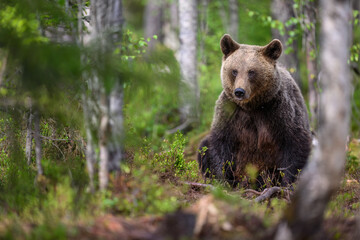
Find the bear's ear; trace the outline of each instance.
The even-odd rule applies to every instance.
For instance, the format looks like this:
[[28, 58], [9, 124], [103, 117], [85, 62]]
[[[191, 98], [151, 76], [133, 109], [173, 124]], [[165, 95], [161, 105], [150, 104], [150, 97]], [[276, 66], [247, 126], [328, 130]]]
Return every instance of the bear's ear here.
[[273, 60], [277, 60], [280, 56], [282, 52], [282, 46], [281, 42], [277, 39], [274, 39], [267, 45], [262, 49], [263, 54]]
[[236, 50], [241, 46], [233, 40], [230, 35], [226, 34], [221, 38], [220, 43], [221, 49], [224, 55], [225, 59]]

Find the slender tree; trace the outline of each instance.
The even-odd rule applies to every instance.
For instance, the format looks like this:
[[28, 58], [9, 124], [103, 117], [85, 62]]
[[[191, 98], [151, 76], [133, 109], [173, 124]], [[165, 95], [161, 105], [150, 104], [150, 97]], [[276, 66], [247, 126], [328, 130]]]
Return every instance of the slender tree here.
[[318, 114], [317, 116], [318, 110], [318, 100], [317, 79], [318, 79], [316, 55], [317, 51], [316, 42], [316, 28], [315, 30], [316, 22], [316, 14], [314, 1], [308, 1], [304, 6], [304, 33], [306, 53], [306, 64], [308, 73], [309, 97], [310, 121], [311, 127], [315, 129], [317, 128]]
[[[289, 52], [281, 55], [279, 62], [283, 64], [289, 71], [299, 86], [301, 85], [299, 73], [299, 66], [298, 55], [297, 57], [298, 52], [297, 41], [295, 40], [287, 46], [286, 44], [289, 39], [289, 32], [294, 30], [295, 26], [291, 25], [289, 26], [285, 26], [285, 32], [283, 35], [276, 29], [272, 29], [272, 33], [273, 37], [279, 39], [285, 47], [293, 49]], [[277, 20], [285, 24], [288, 20], [296, 16], [293, 8], [293, 4], [294, 4], [293, 0], [289, 1], [290, 0], [272, 0], [271, 7], [272, 17]]]
[[107, 187], [109, 179], [109, 171], [119, 171], [122, 157], [122, 146], [121, 142], [123, 130], [123, 91], [120, 77], [113, 73], [107, 74], [107, 59], [113, 52], [116, 46], [121, 39], [122, 26], [124, 22], [122, 11], [122, 0], [93, 0], [91, 3], [91, 12], [93, 32], [92, 45], [96, 51], [93, 57], [95, 67], [88, 79], [88, 94], [85, 99], [86, 106], [84, 108], [87, 128], [88, 148], [86, 152], [87, 164], [90, 175], [92, 175], [94, 170], [94, 163], [96, 158], [95, 153], [96, 146], [95, 141], [98, 137], [99, 161], [99, 177], [100, 189], [103, 190]]
[[162, 31], [164, 22], [163, 21], [163, 1], [159, 0], [148, 0], [145, 7], [144, 20], [144, 24], [145, 38], [151, 38], [154, 34], [158, 37], [156, 41], [154, 40], [150, 41], [148, 46], [149, 50], [153, 50], [155, 46], [156, 43], [160, 41], [161, 43], [163, 40], [163, 36]]
[[31, 111], [31, 107], [30, 107], [27, 114], [26, 133], [26, 145], [25, 150], [27, 162], [28, 165], [32, 164], [31, 163], [31, 159], [32, 141], [32, 122], [33, 116]]
[[35, 110], [34, 115], [34, 134], [35, 146], [36, 160], [37, 172], [38, 176], [44, 175], [43, 174], [43, 170], [41, 162], [42, 158], [42, 147], [40, 131], [40, 116], [38, 110]]
[[350, 8], [349, 1], [343, 0], [322, 0], [320, 9], [322, 10], [321, 19], [322, 23], [321, 32], [321, 39], [322, 47], [321, 51], [322, 81], [322, 92], [320, 100], [321, 112], [320, 110], [319, 141], [319, 147], [315, 149], [312, 157], [300, 180], [292, 202], [287, 210], [283, 221], [279, 226], [276, 237], [277, 240], [306, 239], [311, 239], [321, 227], [324, 211], [331, 196], [339, 186], [344, 166], [345, 158], [345, 148], [349, 125], [350, 113], [350, 92], [351, 82], [348, 62], [349, 56], [349, 35], [350, 29], [349, 24]]
[[178, 0], [173, 0], [168, 3], [168, 5], [167, 12], [164, 11], [163, 40], [164, 45], [169, 48], [176, 52], [179, 50], [179, 44], [180, 46], [178, 34], [179, 26], [179, 17], [178, 4]]
[[229, 22], [228, 33], [233, 37], [236, 39], [238, 39], [239, 21], [239, 13], [238, 9], [239, 5], [238, 0], [229, 0]]
[[179, 59], [182, 83], [182, 87], [180, 91], [181, 107], [180, 111], [183, 124], [176, 129], [182, 130], [188, 128], [194, 123], [198, 121], [199, 112], [198, 108], [199, 96], [199, 90], [197, 78], [197, 0], [179, 0], [179, 34], [180, 40]]
[[223, 1], [219, 1], [219, 13], [224, 30], [228, 33], [235, 39], [237, 40], [238, 36], [239, 22], [239, 15], [238, 10], [239, 4], [237, 0], [228, 0], [227, 7], [228, 5], [228, 11], [226, 8], [226, 3]]
[[206, 65], [205, 43], [205, 39], [208, 33], [208, 10], [209, 0], [201, 0], [199, 3], [199, 31], [200, 39], [199, 48], [199, 52], [201, 64]]

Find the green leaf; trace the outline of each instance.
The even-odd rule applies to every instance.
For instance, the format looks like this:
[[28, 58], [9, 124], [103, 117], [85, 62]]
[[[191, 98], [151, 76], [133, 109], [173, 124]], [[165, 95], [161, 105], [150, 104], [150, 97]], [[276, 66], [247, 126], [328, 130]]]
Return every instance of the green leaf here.
[[359, 12], [358, 10], [353, 10], [353, 17], [356, 18], [358, 16]]
[[116, 48], [114, 51], [114, 54], [117, 54], [115, 55], [120, 54], [120, 48]]

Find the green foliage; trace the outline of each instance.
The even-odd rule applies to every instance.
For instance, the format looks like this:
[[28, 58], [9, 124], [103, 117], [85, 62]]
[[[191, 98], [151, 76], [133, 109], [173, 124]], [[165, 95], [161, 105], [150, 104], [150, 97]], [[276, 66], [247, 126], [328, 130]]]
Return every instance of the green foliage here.
[[[312, 24], [305, 26], [303, 26], [302, 23], [304, 20], [304, 15], [299, 13], [298, 12], [297, 17], [292, 17], [288, 20], [286, 22], [282, 22], [273, 18], [267, 14], [261, 13], [256, 10], [254, 11], [248, 10], [248, 16], [257, 21], [263, 24], [263, 26], [270, 27], [279, 31], [280, 35], [284, 36], [285, 34], [288, 36], [287, 40], [285, 44], [284, 54], [289, 54], [294, 50], [291, 46], [292, 43], [300, 38], [305, 30], [309, 30], [315, 27], [313, 22]], [[298, 11], [298, 2], [300, 1], [295, 1], [294, 6], [293, 5], [295, 11]], [[304, 4], [303, 0], [301, 4]]]
[[357, 43], [351, 46], [351, 48], [350, 61], [353, 62], [358, 62], [359, 60], [360, 44], [360, 43]]
[[179, 121], [178, 108], [178, 87], [180, 83], [180, 77], [178, 63], [174, 56], [172, 51], [164, 48], [160, 48], [148, 55], [136, 58], [132, 64], [132, 73], [129, 77], [124, 87], [125, 97], [125, 105], [124, 114], [126, 117], [126, 123], [127, 129], [131, 130], [128, 140], [135, 144], [140, 141], [145, 136], [153, 140], [158, 145], [161, 141], [161, 137], [164, 137], [166, 131], [177, 125]]
[[39, 22], [36, 19], [35, 15], [29, 15], [29, 19], [24, 17], [19, 14], [19, 8], [16, 6], [6, 6], [4, 9], [0, 10], [0, 24], [3, 33], [8, 32], [12, 35], [21, 40], [23, 45], [28, 45], [32, 43], [41, 42], [47, 42], [48, 39], [40, 35], [38, 30], [39, 26]]
[[[123, 41], [120, 47], [115, 49], [115, 54], [120, 54], [122, 59], [125, 60], [134, 59], [137, 57], [141, 57], [146, 51], [148, 44], [151, 40], [151, 38], [147, 38], [146, 40], [142, 37], [138, 38], [134, 38], [135, 34], [128, 29], [123, 33]], [[154, 35], [152, 38], [156, 40], [158, 36]]]
[[360, 160], [354, 155], [349, 151], [347, 154], [346, 161], [346, 171], [350, 174], [354, 174], [358, 171], [359, 171], [360, 164]]
[[[355, 193], [353, 192], [346, 192], [344, 193], [340, 193], [334, 197], [334, 198], [328, 205], [325, 215], [327, 217], [335, 217], [333, 216], [346, 218], [349, 217], [354, 216], [354, 212], [352, 210], [348, 205], [352, 206], [352, 204], [352, 203], [355, 198]], [[353, 205], [355, 207], [357, 207], [357, 205]]]
[[173, 179], [171, 178], [190, 179], [196, 179], [198, 176], [198, 165], [196, 161], [192, 160], [186, 161], [184, 156], [184, 152], [186, 140], [184, 136], [179, 132], [175, 134], [173, 142], [171, 144], [168, 140], [164, 140], [164, 144], [159, 153], [155, 153], [153, 158], [151, 160], [151, 165], [154, 170], [159, 173], [162, 178]]
[[133, 169], [131, 175], [127, 175], [126, 183], [127, 189], [119, 193], [105, 192], [102, 197], [101, 206], [104, 210], [124, 215], [133, 216], [131, 217], [147, 214], [155, 215], [162, 214], [174, 211], [178, 206], [177, 199], [172, 195], [170, 186], [160, 185], [157, 175], [153, 175], [143, 167], [139, 169]]
[[137, 152], [131, 165], [129, 166], [123, 166], [123, 170], [126, 175], [123, 184], [126, 190], [122, 189], [119, 193], [107, 192], [103, 195], [101, 205], [106, 211], [110, 211], [132, 216], [136, 216], [146, 214], [161, 214], [174, 211], [180, 204], [174, 195], [173, 190], [174, 186], [167, 181], [188, 180], [199, 179], [197, 162], [193, 160], [185, 160], [184, 151], [186, 140], [184, 136], [178, 132], [169, 140], [164, 140], [163, 145], [158, 151], [160, 153], [154, 153], [150, 142], [145, 139], [145, 143], [140, 152]]
[[359, 63], [360, 41], [359, 36], [358, 37], [360, 31], [359, 16], [359, 11], [357, 10], [353, 10], [353, 29], [355, 38], [350, 50], [350, 61], [353, 62]]

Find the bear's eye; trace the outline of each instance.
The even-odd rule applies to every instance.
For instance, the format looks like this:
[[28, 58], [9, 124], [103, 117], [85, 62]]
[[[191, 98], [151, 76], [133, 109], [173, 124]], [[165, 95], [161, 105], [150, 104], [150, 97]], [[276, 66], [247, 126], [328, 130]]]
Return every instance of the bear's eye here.
[[232, 74], [235, 78], [237, 76], [238, 72], [237, 70], [232, 70]]
[[248, 77], [250, 78], [254, 77], [256, 73], [255, 72], [254, 70], [249, 70], [248, 73]]

